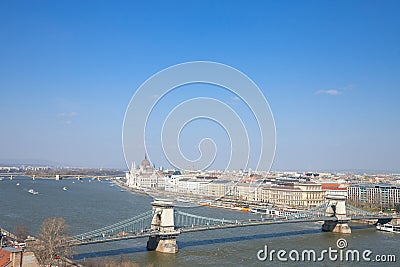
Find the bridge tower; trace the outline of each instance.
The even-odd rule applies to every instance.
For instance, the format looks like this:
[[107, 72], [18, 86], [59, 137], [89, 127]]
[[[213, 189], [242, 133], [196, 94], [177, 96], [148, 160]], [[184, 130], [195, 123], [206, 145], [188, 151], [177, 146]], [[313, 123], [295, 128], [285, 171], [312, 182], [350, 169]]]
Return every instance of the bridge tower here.
[[176, 243], [176, 238], [179, 234], [179, 231], [175, 230], [174, 219], [174, 206], [172, 201], [160, 200], [156, 200], [152, 202], [153, 212], [153, 216], [151, 224], [151, 230], [154, 235], [150, 236], [147, 245], [147, 249], [165, 253], [178, 253], [178, 247]]
[[346, 196], [337, 196], [327, 195], [326, 199], [328, 203], [328, 206], [326, 210], [326, 216], [335, 218], [332, 220], [325, 220], [322, 226], [322, 231], [326, 232], [343, 233], [348, 234], [346, 233], [351, 233], [351, 229], [348, 224], [351, 218], [347, 217], [346, 208], [346, 202], [345, 204]]

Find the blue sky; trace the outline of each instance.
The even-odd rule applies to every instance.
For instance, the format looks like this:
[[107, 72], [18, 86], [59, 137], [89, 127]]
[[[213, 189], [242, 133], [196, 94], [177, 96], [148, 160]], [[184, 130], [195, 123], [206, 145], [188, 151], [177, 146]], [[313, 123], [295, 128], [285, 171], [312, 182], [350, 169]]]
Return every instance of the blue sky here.
[[[51, 160], [65, 165], [103, 167], [125, 167], [121, 139], [122, 126], [125, 110], [136, 89], [150, 76], [171, 65], [194, 60], [206, 60], [224, 63], [243, 71], [260, 87], [268, 101], [274, 115], [277, 133], [277, 149], [273, 169], [320, 170], [341, 170], [348, 169], [400, 171], [400, 165], [400, 29], [400, 1], [145, 1], [138, 3], [131, 1], [0, 1], [0, 8], [0, 160]], [[156, 166], [165, 164], [162, 158], [152, 157]], [[191, 153], [190, 139], [184, 151]]]

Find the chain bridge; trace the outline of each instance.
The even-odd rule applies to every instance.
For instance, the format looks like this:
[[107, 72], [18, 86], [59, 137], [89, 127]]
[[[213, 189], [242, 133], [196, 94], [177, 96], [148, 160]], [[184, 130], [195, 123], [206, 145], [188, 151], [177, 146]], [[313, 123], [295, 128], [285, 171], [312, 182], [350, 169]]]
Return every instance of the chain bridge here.
[[390, 221], [393, 217], [386, 215], [368, 212], [349, 205], [345, 201], [345, 197], [335, 196], [327, 196], [327, 201], [321, 205], [304, 211], [289, 213], [284, 216], [272, 216], [256, 220], [252, 219], [246, 220], [236, 220], [220, 218], [210, 218], [185, 212], [174, 208], [173, 202], [165, 200], [157, 200], [153, 201], [151, 210], [126, 220], [92, 231], [74, 236], [68, 241], [68, 245], [73, 246], [77, 246], [139, 238], [148, 238], [147, 249], [161, 252], [172, 253], [176, 253], [178, 249], [176, 242], [178, 235], [190, 232], [212, 230], [229, 228], [291, 223], [299, 223], [320, 221], [324, 221], [322, 227], [322, 231], [342, 233], [351, 233], [351, 230], [347, 223], [351, 220], [362, 220], [366, 219], [386, 221]]

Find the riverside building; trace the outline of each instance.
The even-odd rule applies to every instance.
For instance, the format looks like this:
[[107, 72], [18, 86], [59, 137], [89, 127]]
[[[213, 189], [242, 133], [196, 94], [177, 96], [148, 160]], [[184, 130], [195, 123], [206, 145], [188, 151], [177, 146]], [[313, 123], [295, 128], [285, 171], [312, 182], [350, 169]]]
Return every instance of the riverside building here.
[[304, 183], [276, 184], [267, 185], [260, 187], [260, 202], [267, 203], [284, 207], [293, 208], [308, 208], [317, 206], [323, 204], [325, 201], [325, 192], [322, 188], [321, 184], [318, 184], [310, 182]]
[[379, 206], [383, 208], [395, 208], [396, 205], [400, 204], [400, 185], [380, 184], [358, 184], [356, 185], [352, 185], [347, 187], [348, 200], [349, 200], [358, 204], [369, 203], [373, 205]]
[[141, 188], [160, 189], [164, 190], [165, 186], [165, 177], [161, 174], [153, 167], [151, 165], [148, 159], [146, 154], [138, 169], [135, 163], [133, 163], [131, 169], [126, 174], [127, 186], [135, 188]]

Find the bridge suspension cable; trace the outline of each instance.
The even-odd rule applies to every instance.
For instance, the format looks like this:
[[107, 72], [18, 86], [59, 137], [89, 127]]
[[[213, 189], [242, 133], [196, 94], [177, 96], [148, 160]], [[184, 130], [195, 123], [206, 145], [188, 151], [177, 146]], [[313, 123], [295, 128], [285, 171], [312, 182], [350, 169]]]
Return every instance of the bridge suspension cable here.
[[346, 207], [347, 211], [351, 211], [349, 212], [350, 214], [348, 215], [353, 215], [370, 216], [376, 216], [376, 213], [369, 212], [355, 207], [351, 205], [346, 203]]
[[97, 240], [103, 240], [108, 238], [112, 238], [118, 236], [123, 236], [140, 234], [145, 232], [150, 229], [151, 221], [153, 216], [153, 212], [151, 210], [146, 212], [126, 220], [98, 229], [85, 233], [73, 236], [71, 240], [77, 241], [81, 243], [89, 242], [93, 242]]
[[236, 221], [232, 220], [220, 219], [206, 217], [197, 215], [191, 214], [177, 210], [175, 212], [175, 225], [177, 229], [179, 229], [197, 226], [214, 225], [233, 224], [237, 223], [237, 219]]

